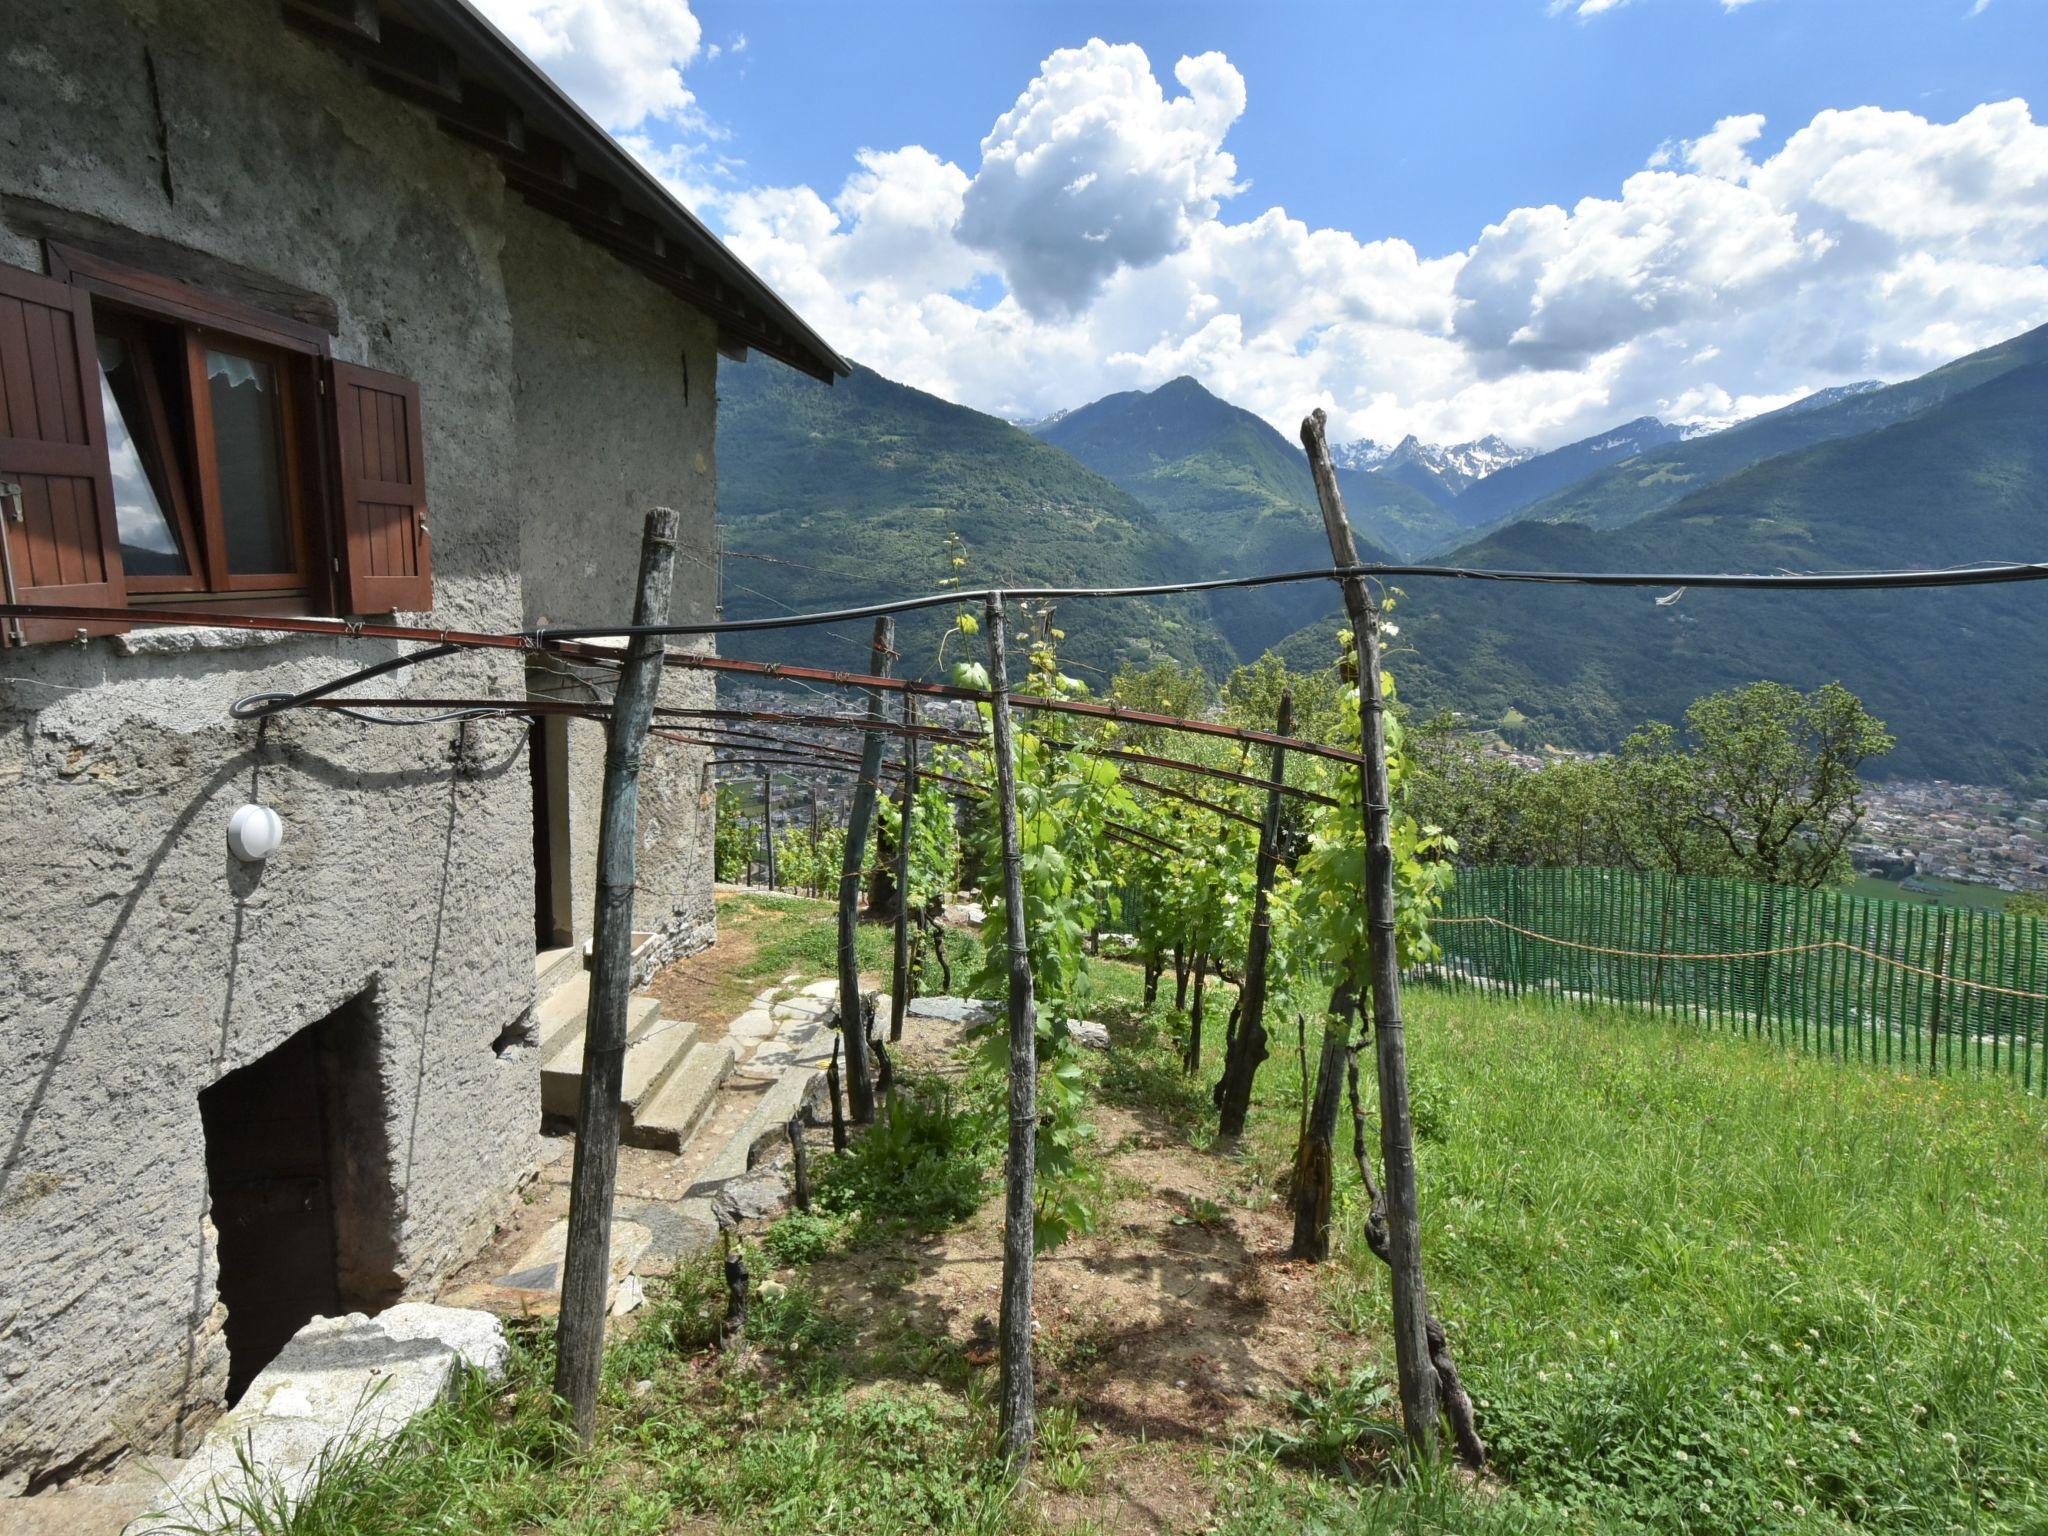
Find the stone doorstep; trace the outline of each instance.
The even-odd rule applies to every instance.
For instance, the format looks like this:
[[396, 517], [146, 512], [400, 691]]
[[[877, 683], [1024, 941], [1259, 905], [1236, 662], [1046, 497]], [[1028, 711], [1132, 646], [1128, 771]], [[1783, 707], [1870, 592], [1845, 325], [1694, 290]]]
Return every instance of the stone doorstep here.
[[[451, 1302], [511, 1314], [551, 1313], [558, 1309], [568, 1234], [567, 1216], [554, 1221], [517, 1261], [511, 1271], [491, 1281], [462, 1287], [448, 1298]], [[607, 1305], [615, 1298], [619, 1284], [651, 1248], [655, 1237], [646, 1224], [617, 1217], [616, 1211], [612, 1226]]]
[[[329, 1458], [348, 1447], [382, 1444], [446, 1395], [464, 1365], [481, 1371], [494, 1381], [502, 1378], [510, 1353], [500, 1319], [486, 1312], [415, 1302], [396, 1305], [373, 1318], [362, 1314], [312, 1319], [253, 1381], [241, 1401], [208, 1431], [197, 1453], [151, 1506], [129, 1536], [166, 1536], [181, 1525], [219, 1523], [224, 1498], [255, 1493], [296, 1506]], [[256, 1472], [253, 1485], [243, 1460]]]
[[0, 1499], [0, 1536], [119, 1536], [161, 1495], [187, 1462], [151, 1459], [119, 1466], [115, 1480], [101, 1483], [75, 1483], [33, 1495]]
[[[659, 1018], [660, 1003], [654, 998], [631, 997], [627, 1009], [628, 1048], [622, 1076], [622, 1115], [657, 1085], [667, 1067], [695, 1040], [695, 1023], [671, 1024]], [[553, 1054], [543, 1059], [541, 1070], [541, 1109], [544, 1116], [574, 1117], [580, 1106], [586, 1030], [581, 1023]]]
[[575, 945], [539, 950], [535, 957], [536, 993], [538, 998], [546, 1000], [557, 990], [582, 977], [587, 985], [587, 977], [582, 967], [580, 949]]
[[540, 1041], [543, 1059], [553, 1055], [572, 1034], [580, 1032], [587, 1012], [589, 989], [589, 974], [580, 968], [580, 961], [575, 971], [558, 985], [542, 993], [536, 1008], [537, 1035]]
[[718, 1091], [732, 1071], [736, 1055], [731, 1041], [721, 1040], [693, 1043], [660, 1087], [635, 1108], [626, 1138], [632, 1145], [680, 1152], [708, 1111]]

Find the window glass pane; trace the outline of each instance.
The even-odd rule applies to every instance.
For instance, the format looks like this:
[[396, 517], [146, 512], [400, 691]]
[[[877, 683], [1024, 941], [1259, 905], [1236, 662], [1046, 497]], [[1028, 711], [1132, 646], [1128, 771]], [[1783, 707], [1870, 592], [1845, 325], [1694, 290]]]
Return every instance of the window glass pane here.
[[222, 517], [230, 573], [237, 574], [283, 573], [297, 569], [288, 526], [281, 446], [281, 418], [276, 371], [269, 362], [209, 348], [205, 356], [212, 411]]
[[103, 336], [96, 338], [120, 549], [127, 574], [143, 576], [182, 576], [190, 572], [165, 510], [165, 494], [140, 450], [141, 435], [150, 429], [138, 366], [144, 366], [121, 337]]

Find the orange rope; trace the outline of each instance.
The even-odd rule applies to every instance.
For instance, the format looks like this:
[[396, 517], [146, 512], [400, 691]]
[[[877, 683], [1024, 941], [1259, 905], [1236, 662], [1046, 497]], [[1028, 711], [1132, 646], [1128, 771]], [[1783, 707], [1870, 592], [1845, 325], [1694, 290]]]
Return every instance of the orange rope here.
[[1724, 952], [1681, 952], [1632, 950], [1592, 944], [1549, 936], [1490, 915], [1435, 918], [1433, 924], [1489, 924], [1543, 943], [1621, 958], [1678, 961], [1727, 961], [1765, 958], [1830, 949], [1838, 949], [1951, 985], [2039, 1002], [2048, 1002], [2048, 994], [1978, 981], [1919, 966], [1846, 941], [1832, 939], [1765, 949]]

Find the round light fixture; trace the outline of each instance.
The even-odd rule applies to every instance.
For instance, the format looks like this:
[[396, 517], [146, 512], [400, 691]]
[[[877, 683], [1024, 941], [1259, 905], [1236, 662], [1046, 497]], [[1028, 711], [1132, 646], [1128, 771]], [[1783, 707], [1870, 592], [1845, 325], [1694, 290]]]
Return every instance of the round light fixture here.
[[283, 832], [282, 820], [273, 809], [257, 804], [244, 804], [234, 811], [228, 823], [227, 836], [229, 850], [234, 857], [245, 862], [259, 862], [268, 858], [281, 844]]

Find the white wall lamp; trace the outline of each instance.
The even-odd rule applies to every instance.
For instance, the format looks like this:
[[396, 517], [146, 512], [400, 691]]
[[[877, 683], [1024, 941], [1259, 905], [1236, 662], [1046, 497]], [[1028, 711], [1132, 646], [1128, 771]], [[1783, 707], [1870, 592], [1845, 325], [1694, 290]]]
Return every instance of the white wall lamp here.
[[281, 818], [269, 807], [256, 804], [243, 804], [231, 814], [227, 829], [227, 840], [230, 853], [243, 862], [261, 862], [274, 853], [281, 844], [283, 829]]

